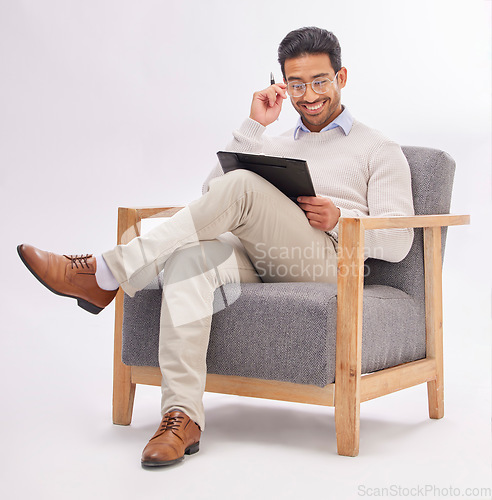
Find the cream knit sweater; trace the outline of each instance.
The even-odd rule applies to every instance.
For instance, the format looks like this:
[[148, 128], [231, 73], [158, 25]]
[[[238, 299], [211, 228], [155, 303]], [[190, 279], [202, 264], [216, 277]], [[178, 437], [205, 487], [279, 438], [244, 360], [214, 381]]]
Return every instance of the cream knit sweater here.
[[[270, 137], [264, 134], [266, 128], [249, 117], [237, 131], [233, 132], [234, 139], [226, 149], [230, 151], [254, 153], [302, 159], [307, 161], [316, 193], [322, 196], [329, 197], [341, 211], [341, 217], [348, 217], [414, 215], [409, 166], [398, 144], [385, 138], [382, 134], [355, 120], [347, 137], [340, 127], [318, 133], [307, 133], [300, 131], [296, 141], [293, 129], [277, 137]], [[407, 254], [413, 241], [413, 231], [409, 229], [366, 230], [365, 237], [365, 256], [396, 262], [401, 261]], [[203, 186], [203, 192], [207, 192], [209, 181], [213, 178], [224, 174], [221, 168], [218, 164], [208, 176]], [[331, 233], [336, 237], [338, 230], [338, 224]]]

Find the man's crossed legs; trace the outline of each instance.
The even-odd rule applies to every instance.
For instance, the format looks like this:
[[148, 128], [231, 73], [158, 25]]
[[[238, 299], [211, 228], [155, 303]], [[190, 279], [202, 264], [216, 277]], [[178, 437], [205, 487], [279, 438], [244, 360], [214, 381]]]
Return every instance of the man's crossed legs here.
[[[223, 284], [238, 282], [280, 282], [305, 281], [336, 282], [336, 243], [329, 235], [311, 226], [304, 212], [272, 185], [256, 174], [243, 170], [236, 170], [211, 181], [209, 191], [149, 232], [103, 254], [104, 260], [124, 292], [131, 296], [146, 286], [164, 269], [160, 331], [159, 362], [162, 374], [162, 423], [144, 450], [141, 461], [145, 465], [165, 465], [181, 460], [183, 456], [197, 451], [201, 432], [205, 424], [202, 400], [206, 375], [206, 359], [213, 309], [214, 291]], [[100, 290], [95, 279], [96, 259], [91, 256], [58, 256], [21, 244], [17, 250], [25, 264], [43, 284], [56, 293], [76, 298], [82, 307], [98, 313], [117, 293]], [[232, 242], [228, 231], [238, 238]]]

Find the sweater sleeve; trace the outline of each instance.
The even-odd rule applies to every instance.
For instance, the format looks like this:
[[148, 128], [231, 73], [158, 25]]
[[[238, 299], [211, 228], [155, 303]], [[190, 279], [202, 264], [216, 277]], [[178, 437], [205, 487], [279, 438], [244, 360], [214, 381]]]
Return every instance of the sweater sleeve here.
[[[409, 216], [414, 215], [413, 199], [412, 195], [410, 171], [407, 161], [399, 145], [393, 142], [387, 141], [380, 145], [371, 156], [369, 163], [369, 178], [367, 190], [367, 201], [370, 216], [380, 217], [397, 216]], [[365, 232], [365, 257], [375, 258], [392, 262], [400, 262], [408, 253], [413, 241], [413, 229], [381, 229], [369, 230]], [[357, 210], [340, 207], [341, 217], [364, 217], [367, 215]], [[338, 234], [338, 223], [332, 231]]]
[[[233, 132], [233, 139], [228, 145], [225, 150], [234, 152], [255, 153], [261, 153], [263, 146], [263, 134], [266, 129], [266, 127], [248, 117], [243, 123], [240, 128]], [[222, 168], [218, 162], [209, 174], [202, 187], [202, 194], [205, 194], [208, 190], [209, 184], [212, 179], [223, 175]]]

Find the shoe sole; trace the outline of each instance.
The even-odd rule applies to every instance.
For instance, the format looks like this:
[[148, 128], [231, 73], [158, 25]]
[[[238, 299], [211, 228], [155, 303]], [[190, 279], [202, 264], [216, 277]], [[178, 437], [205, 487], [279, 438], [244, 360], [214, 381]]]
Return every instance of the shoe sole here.
[[176, 459], [168, 461], [153, 462], [147, 461], [141, 461], [142, 467], [156, 467], [172, 465], [177, 463], [183, 461], [185, 455], [191, 455], [197, 453], [199, 450], [199, 441], [186, 449], [183, 456], [179, 457]]
[[17, 252], [20, 258], [24, 264], [34, 277], [43, 285], [54, 294], [65, 297], [76, 299], [79, 307], [93, 314], [99, 314], [103, 309], [81, 298], [61, 293], [53, 289], [42, 280], [33, 270], [29, 265], [24, 258], [20, 249], [21, 245], [17, 245]]

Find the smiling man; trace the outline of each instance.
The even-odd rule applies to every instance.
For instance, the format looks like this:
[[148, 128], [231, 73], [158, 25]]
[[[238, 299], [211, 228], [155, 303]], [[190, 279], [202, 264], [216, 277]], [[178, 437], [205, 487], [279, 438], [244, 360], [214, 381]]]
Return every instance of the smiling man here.
[[[307, 160], [317, 196], [300, 198], [297, 205], [261, 177], [243, 169], [224, 174], [218, 164], [205, 181], [202, 196], [185, 207], [164, 223], [126, 245], [120, 245], [100, 255], [58, 255], [23, 244], [17, 248], [22, 261], [40, 282], [54, 293], [76, 299], [80, 307], [97, 314], [114, 299], [119, 286], [130, 296], [143, 289], [163, 270], [159, 354], [159, 363], [162, 375], [161, 423], [142, 453], [141, 463], [144, 467], [167, 466], [197, 452], [206, 420], [202, 400], [206, 376], [206, 357], [213, 311], [214, 292], [219, 286], [233, 282], [252, 282], [311, 281], [335, 283], [337, 272], [337, 238], [339, 217], [413, 215], [413, 208], [409, 167], [399, 146], [376, 131], [355, 120], [341, 102], [341, 89], [347, 84], [347, 71], [341, 64], [340, 46], [335, 36], [326, 30], [310, 27], [290, 32], [280, 44], [278, 53], [284, 81], [254, 93], [250, 115], [233, 135], [229, 151], [260, 153]], [[395, 262], [402, 260], [411, 247], [413, 232], [405, 229], [366, 231], [364, 255]], [[284, 100], [289, 98], [300, 116], [297, 125], [278, 138], [265, 135], [265, 129], [279, 117]]]
[[[234, 139], [228, 146], [230, 151], [259, 153], [307, 160], [317, 196], [299, 198], [299, 203], [311, 226], [325, 232], [337, 242], [339, 217], [414, 215], [409, 167], [399, 145], [353, 118], [341, 101], [341, 90], [347, 85], [347, 69], [342, 66], [340, 43], [333, 33], [316, 27], [305, 27], [291, 32], [283, 39], [278, 48], [278, 58], [285, 83], [274, 84], [263, 90], [254, 93], [250, 116], [234, 134]], [[365, 237], [365, 256], [396, 262], [402, 260], [408, 252], [413, 240], [413, 229], [367, 231]], [[289, 99], [300, 116], [296, 126], [279, 137], [270, 137], [265, 134], [266, 128], [277, 119], [281, 112], [284, 100]], [[224, 174], [218, 164], [204, 183], [203, 192], [207, 190], [211, 180]]]

